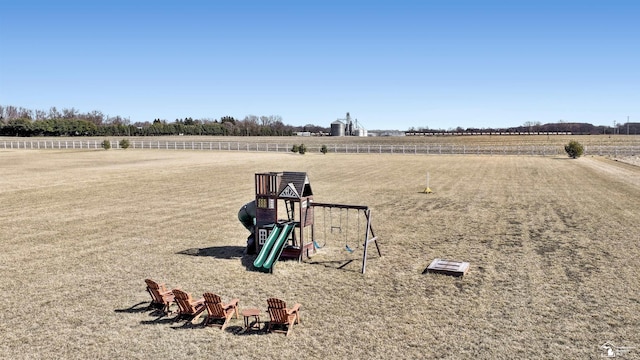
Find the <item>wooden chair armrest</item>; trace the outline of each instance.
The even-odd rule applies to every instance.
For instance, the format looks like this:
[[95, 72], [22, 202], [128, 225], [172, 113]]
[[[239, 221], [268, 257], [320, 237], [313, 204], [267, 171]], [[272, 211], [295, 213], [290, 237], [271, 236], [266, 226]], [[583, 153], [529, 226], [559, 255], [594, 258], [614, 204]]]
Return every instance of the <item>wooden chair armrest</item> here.
[[287, 313], [290, 314], [292, 314], [298, 312], [301, 306], [301, 304], [295, 304], [291, 309], [287, 309]]
[[239, 299], [233, 299], [227, 304], [222, 304], [225, 309], [229, 308], [230, 307], [237, 307], [238, 305]]

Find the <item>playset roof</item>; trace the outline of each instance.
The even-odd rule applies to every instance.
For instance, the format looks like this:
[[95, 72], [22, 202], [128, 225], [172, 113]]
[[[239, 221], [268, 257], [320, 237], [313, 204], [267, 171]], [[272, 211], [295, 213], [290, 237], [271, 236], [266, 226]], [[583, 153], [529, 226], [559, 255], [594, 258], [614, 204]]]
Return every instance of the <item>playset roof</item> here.
[[279, 189], [278, 194], [282, 194], [283, 191], [288, 187], [292, 187], [299, 197], [303, 197], [313, 195], [309, 180], [306, 172], [291, 172], [283, 171]]

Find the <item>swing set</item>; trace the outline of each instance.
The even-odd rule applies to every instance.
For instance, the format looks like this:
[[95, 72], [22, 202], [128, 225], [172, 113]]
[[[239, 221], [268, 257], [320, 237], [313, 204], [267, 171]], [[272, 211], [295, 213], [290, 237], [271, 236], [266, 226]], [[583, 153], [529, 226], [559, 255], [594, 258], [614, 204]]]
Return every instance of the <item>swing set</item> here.
[[[325, 247], [330, 234], [336, 233], [344, 236], [344, 250], [351, 254], [363, 247], [362, 273], [366, 272], [366, 263], [369, 243], [374, 243], [379, 257], [381, 254], [371, 223], [371, 211], [368, 206], [313, 202], [309, 205], [314, 208], [323, 208], [323, 243], [321, 244], [316, 240], [315, 227], [315, 222], [311, 227], [314, 250]], [[349, 224], [349, 212], [355, 210], [356, 212], [356, 224]], [[350, 232], [355, 228], [357, 242], [351, 244]], [[362, 235], [361, 218], [366, 219], [366, 224], [364, 228], [364, 238]], [[339, 212], [334, 220], [334, 209], [338, 209]], [[327, 211], [329, 214], [329, 220], [327, 223]], [[343, 212], [344, 214], [344, 223], [343, 220]], [[329, 236], [326, 232], [329, 231]], [[362, 244], [359, 243], [362, 239]]]
[[[352, 253], [361, 246], [357, 242], [355, 247], [349, 246], [349, 209], [341, 208], [340, 207], [337, 221], [334, 221], [333, 210], [333, 206], [326, 207], [325, 205], [323, 215], [323, 245], [319, 244], [316, 239], [313, 240], [314, 248], [316, 249], [320, 249], [326, 246], [327, 239], [331, 236], [327, 236], [327, 228], [330, 234], [336, 232], [342, 235], [343, 233], [343, 228], [345, 229], [344, 234], [344, 247], [347, 252]], [[357, 209], [357, 223], [356, 230], [357, 234], [356, 239], [360, 239], [360, 209]], [[344, 211], [346, 213], [345, 220], [345, 225], [343, 226], [342, 220]], [[329, 224], [327, 227], [327, 212], [329, 212]]]

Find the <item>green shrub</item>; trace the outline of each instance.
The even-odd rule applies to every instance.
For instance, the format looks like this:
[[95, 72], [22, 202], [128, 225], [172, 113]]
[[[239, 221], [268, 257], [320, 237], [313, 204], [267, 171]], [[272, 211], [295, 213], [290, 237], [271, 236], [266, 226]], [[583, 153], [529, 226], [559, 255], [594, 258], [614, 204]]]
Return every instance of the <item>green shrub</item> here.
[[120, 148], [125, 149], [129, 148], [130, 144], [129, 140], [127, 139], [121, 139], [119, 143]]
[[299, 151], [299, 145], [295, 144], [292, 147], [291, 152], [296, 153], [300, 152]]
[[106, 150], [112, 149], [111, 148], [111, 142], [108, 140], [104, 140], [102, 143], [102, 147]]
[[320, 151], [321, 153], [326, 154], [328, 151], [328, 149], [326, 145], [322, 145]]
[[305, 154], [306, 152], [306, 146], [304, 144], [300, 144], [298, 148], [299, 155], [300, 154]]
[[583, 145], [582, 145], [576, 141], [573, 140], [568, 143], [564, 148], [567, 153], [569, 157], [575, 159], [583, 155], [584, 149]]

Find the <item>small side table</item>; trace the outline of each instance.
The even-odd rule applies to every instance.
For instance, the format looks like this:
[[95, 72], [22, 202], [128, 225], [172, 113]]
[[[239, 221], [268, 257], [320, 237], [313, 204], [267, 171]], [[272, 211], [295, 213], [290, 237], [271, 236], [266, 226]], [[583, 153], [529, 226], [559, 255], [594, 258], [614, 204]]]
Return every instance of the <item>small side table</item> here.
[[[244, 318], [244, 322], [245, 328], [243, 333], [252, 330], [260, 330], [260, 310], [255, 308], [251, 308], [242, 310], [242, 314]], [[251, 323], [250, 321], [252, 316], [254, 319]]]

